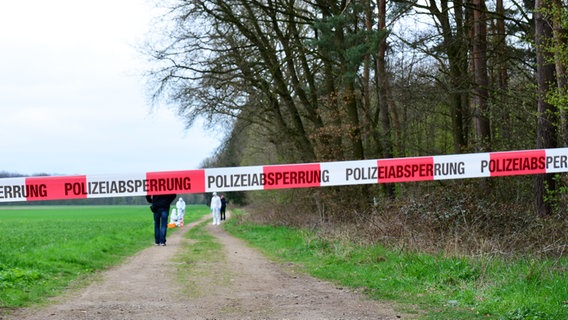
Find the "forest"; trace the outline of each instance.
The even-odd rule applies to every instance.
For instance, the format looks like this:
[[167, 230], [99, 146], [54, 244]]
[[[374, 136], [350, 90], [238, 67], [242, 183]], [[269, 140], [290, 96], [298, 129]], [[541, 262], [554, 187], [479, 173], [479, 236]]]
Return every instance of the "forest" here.
[[[155, 101], [165, 102], [177, 109], [189, 128], [197, 119], [204, 119], [213, 132], [225, 134], [224, 142], [215, 155], [203, 162], [204, 167], [227, 167], [267, 164], [317, 162], [566, 147], [568, 140], [566, 65], [568, 61], [568, 8], [565, 0], [464, 0], [419, 0], [415, 1], [355, 0], [204, 0], [182, 1], [161, 1], [167, 12], [155, 28], [164, 34], [159, 41], [149, 41], [144, 49], [154, 64], [146, 76]], [[415, 242], [435, 251], [456, 241], [468, 251], [484, 250], [505, 252], [524, 251], [561, 254], [566, 247], [566, 177], [563, 173], [439, 182], [425, 182], [229, 194], [231, 199], [263, 213], [258, 218], [277, 224], [312, 226], [353, 226], [367, 239]]]

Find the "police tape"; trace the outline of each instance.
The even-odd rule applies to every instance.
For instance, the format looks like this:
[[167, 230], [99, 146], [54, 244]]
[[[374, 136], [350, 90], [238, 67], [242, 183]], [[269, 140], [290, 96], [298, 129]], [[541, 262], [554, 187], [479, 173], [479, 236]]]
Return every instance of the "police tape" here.
[[138, 196], [175, 193], [180, 194], [260, 190], [391, 183], [522, 175], [568, 172], [568, 148], [463, 154], [383, 159], [297, 164], [216, 168], [118, 175], [90, 175], [7, 178], [0, 179], [0, 202], [75, 199]]

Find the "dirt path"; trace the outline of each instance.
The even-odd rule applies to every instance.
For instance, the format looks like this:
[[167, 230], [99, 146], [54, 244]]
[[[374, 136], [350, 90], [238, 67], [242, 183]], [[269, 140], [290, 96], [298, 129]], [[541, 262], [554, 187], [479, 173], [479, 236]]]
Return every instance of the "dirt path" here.
[[[219, 262], [195, 262], [199, 276], [192, 277], [185, 285], [176, 282], [176, 263], [174, 257], [185, 241], [182, 234], [198, 223], [194, 223], [170, 236], [166, 247], [149, 247], [122, 264], [103, 273], [101, 279], [81, 290], [76, 290], [56, 299], [54, 303], [46, 307], [19, 310], [4, 319], [38, 320], [87, 319], [99, 320], [150, 319], [396, 319], [407, 318], [396, 313], [389, 305], [371, 301], [354, 292], [295, 272], [291, 268], [270, 261], [238, 239], [229, 235], [218, 226], [208, 225], [206, 229], [223, 245], [226, 257]], [[188, 284], [192, 290], [188, 294]]]

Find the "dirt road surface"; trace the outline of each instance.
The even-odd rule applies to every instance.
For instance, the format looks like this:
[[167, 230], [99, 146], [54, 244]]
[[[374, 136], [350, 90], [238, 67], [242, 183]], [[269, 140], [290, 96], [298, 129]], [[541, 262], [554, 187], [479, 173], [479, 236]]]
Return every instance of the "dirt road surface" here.
[[103, 272], [100, 279], [82, 289], [75, 289], [55, 299], [47, 306], [16, 310], [10, 315], [0, 316], [0, 319], [37, 320], [66, 320], [185, 319], [409, 319], [409, 316], [399, 314], [388, 304], [369, 300], [357, 293], [342, 287], [295, 272], [291, 267], [269, 260], [240, 240], [229, 235], [220, 227], [209, 224], [206, 228], [223, 246], [224, 258], [214, 262], [194, 262], [198, 272], [183, 284], [175, 274], [180, 263], [175, 261], [175, 256], [189, 240], [182, 235], [198, 223], [193, 223], [168, 237], [167, 247], [150, 247], [140, 252], [121, 265]]

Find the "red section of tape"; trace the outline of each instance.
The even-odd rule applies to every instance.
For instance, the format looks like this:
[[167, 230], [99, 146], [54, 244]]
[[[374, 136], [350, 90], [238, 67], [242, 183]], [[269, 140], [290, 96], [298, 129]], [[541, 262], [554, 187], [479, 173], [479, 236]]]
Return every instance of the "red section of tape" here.
[[381, 183], [407, 182], [414, 181], [420, 181], [433, 180], [434, 176], [433, 172], [434, 162], [434, 157], [418, 157], [414, 158], [406, 158], [392, 159], [378, 160], [378, 182]]
[[489, 170], [491, 176], [506, 176], [530, 174], [541, 174], [546, 173], [546, 154], [545, 150], [530, 150], [532, 151], [508, 152], [501, 152], [491, 153], [489, 162], [483, 162], [481, 167]]
[[75, 199], [80, 199], [87, 198], [86, 180], [86, 176], [62, 176], [58, 177], [26, 177], [27, 201], [48, 200]]
[[264, 189], [298, 188], [307, 187], [317, 187], [321, 185], [321, 175], [320, 164], [301, 164], [297, 165], [290, 165], [268, 166], [263, 167], [264, 179]]
[[201, 193], [205, 192], [205, 170], [189, 170], [187, 171], [157, 172], [148, 172], [146, 176], [147, 195], [171, 194], [196, 193]]

